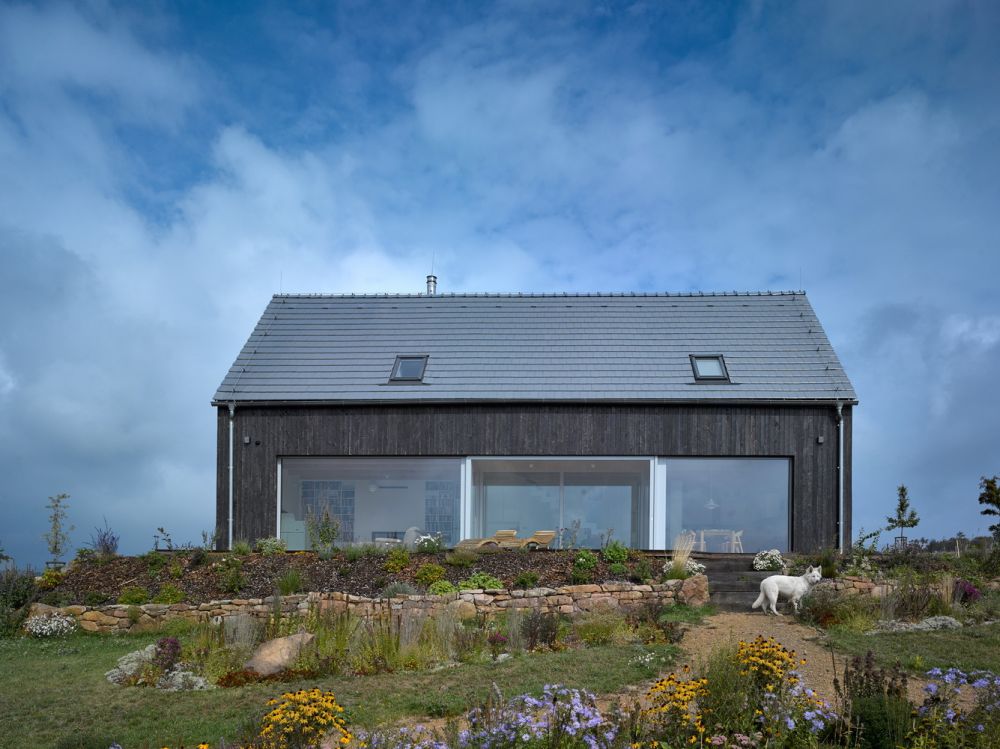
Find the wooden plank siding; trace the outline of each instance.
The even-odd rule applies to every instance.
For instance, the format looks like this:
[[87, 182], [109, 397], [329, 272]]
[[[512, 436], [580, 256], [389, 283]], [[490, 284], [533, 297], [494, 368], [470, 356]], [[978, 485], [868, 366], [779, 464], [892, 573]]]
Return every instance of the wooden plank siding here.
[[[838, 545], [837, 410], [831, 405], [665, 405], [571, 404], [441, 404], [435, 405], [295, 406], [237, 406], [235, 419], [234, 538], [252, 539], [275, 535], [278, 457], [319, 456], [590, 456], [733, 457], [787, 457], [792, 459], [792, 550], [803, 551]], [[228, 519], [228, 410], [219, 407], [217, 525], [224, 546]], [[851, 407], [844, 408], [845, 466], [845, 530], [850, 533]]]

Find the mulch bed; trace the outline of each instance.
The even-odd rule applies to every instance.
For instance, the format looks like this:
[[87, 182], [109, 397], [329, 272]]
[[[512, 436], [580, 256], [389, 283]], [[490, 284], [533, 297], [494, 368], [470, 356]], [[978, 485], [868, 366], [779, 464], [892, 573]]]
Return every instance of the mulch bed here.
[[[412, 553], [407, 568], [397, 573], [385, 571], [385, 555], [365, 556], [350, 562], [340, 553], [328, 560], [321, 560], [315, 552], [293, 552], [270, 556], [255, 554], [242, 557], [242, 575], [247, 583], [236, 593], [228, 592], [219, 585], [223, 575], [216, 565], [229, 554], [215, 553], [202, 554], [203, 562], [197, 565], [192, 552], [160, 552], [166, 559], [165, 563], [151, 565], [147, 557], [117, 557], [105, 560], [91, 559], [74, 561], [57, 587], [43, 596], [43, 601], [56, 605], [82, 604], [93, 605], [116, 602], [124, 589], [135, 586], [145, 588], [153, 598], [165, 584], [171, 584], [184, 592], [186, 602], [199, 603], [211, 600], [266, 597], [275, 593], [278, 579], [291, 567], [300, 571], [305, 591], [338, 591], [361, 596], [376, 597], [389, 583], [404, 582], [422, 590], [413, 577], [420, 566], [427, 563], [439, 564], [445, 569], [445, 579], [456, 584], [476, 572], [483, 572], [497, 577], [509, 588], [522, 572], [534, 572], [538, 577], [538, 586], [557, 587], [570, 584], [575, 551], [540, 550], [528, 552], [503, 550], [480, 554], [471, 566], [463, 567], [446, 564], [446, 553]], [[605, 562], [600, 560], [593, 576], [595, 582], [617, 579], [609, 573]], [[657, 571], [663, 562], [650, 558], [650, 566]]]

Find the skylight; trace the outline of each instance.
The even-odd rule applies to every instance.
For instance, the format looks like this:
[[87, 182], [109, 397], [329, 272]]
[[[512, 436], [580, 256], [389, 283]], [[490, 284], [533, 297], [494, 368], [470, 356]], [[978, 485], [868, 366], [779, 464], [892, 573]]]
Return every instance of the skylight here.
[[693, 371], [696, 381], [722, 381], [729, 382], [729, 377], [725, 366], [724, 357], [721, 355], [691, 355], [690, 357]]
[[421, 382], [423, 377], [428, 357], [427, 355], [401, 355], [396, 357], [390, 378], [390, 382]]

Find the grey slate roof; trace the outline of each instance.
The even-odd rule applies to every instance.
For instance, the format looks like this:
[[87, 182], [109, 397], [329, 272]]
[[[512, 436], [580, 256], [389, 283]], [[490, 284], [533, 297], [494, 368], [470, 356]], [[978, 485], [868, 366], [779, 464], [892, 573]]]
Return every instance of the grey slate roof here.
[[[275, 295], [215, 395], [215, 403], [232, 401], [405, 402], [492, 401], [856, 401], [854, 390], [803, 292], [745, 294], [617, 294]], [[723, 354], [732, 383], [695, 383], [689, 359], [690, 354]], [[423, 384], [388, 384], [397, 354], [429, 354]]]

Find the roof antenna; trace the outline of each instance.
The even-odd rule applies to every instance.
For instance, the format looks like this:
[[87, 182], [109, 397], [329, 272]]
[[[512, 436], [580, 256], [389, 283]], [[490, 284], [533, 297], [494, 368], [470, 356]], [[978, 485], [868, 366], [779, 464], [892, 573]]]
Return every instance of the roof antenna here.
[[427, 296], [436, 295], [437, 281], [437, 277], [434, 273], [434, 268], [436, 252], [436, 249], [432, 251], [431, 273], [426, 277], [427, 289]]

